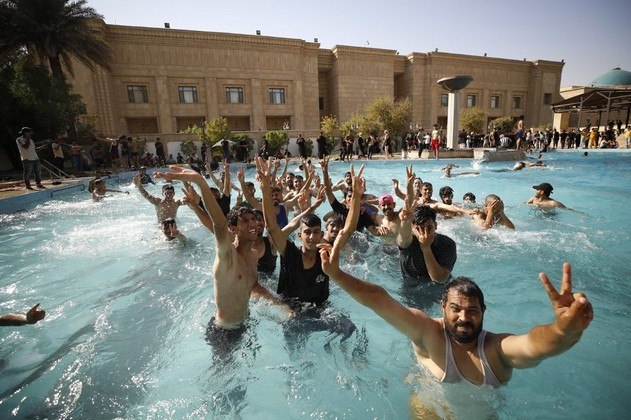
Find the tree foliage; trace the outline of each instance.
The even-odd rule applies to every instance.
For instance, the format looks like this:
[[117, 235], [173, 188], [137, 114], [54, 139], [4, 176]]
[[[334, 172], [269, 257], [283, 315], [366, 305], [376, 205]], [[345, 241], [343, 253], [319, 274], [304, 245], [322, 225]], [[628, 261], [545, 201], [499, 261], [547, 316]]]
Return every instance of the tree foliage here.
[[459, 116], [460, 128], [464, 128], [468, 132], [480, 133], [484, 132], [488, 116], [486, 112], [481, 109], [476, 107], [470, 108], [463, 108], [461, 111]]
[[183, 134], [195, 134], [198, 136], [199, 140], [213, 145], [217, 142], [223, 139], [230, 139], [232, 135], [231, 131], [228, 127], [228, 123], [226, 118], [219, 116], [210, 121], [206, 121], [199, 125], [194, 125], [179, 132]]
[[322, 118], [320, 125], [321, 130], [326, 137], [334, 135], [339, 129], [339, 123], [337, 117], [333, 115], [329, 115]]
[[45, 67], [34, 64], [33, 59], [22, 51], [0, 64], [0, 114], [2, 121], [0, 125], [0, 141], [8, 153], [14, 164], [19, 164], [19, 159], [14, 144], [21, 126], [30, 126], [34, 131], [34, 136], [36, 140], [53, 138], [57, 135], [64, 135], [80, 114], [85, 114], [86, 110], [80, 95], [71, 93], [70, 86], [65, 80], [53, 78]]
[[287, 145], [287, 140], [288, 140], [286, 131], [280, 130], [273, 130], [269, 131], [265, 134], [266, 141], [267, 139], [269, 143], [269, 147], [268, 152], [270, 156], [276, 155], [280, 151], [282, 151], [283, 146]]
[[194, 155], [196, 155], [197, 151], [197, 146], [192, 139], [188, 139], [181, 143], [180, 148], [180, 149], [185, 156]]
[[73, 57], [92, 69], [97, 64], [109, 70], [113, 54], [111, 48], [94, 27], [90, 25], [90, 20], [103, 18], [92, 8], [87, 6], [87, 0], [1, 0], [0, 5], [0, 56], [4, 58], [22, 50], [34, 52], [42, 63], [48, 64], [54, 77], [60, 80], [65, 79], [62, 66], [72, 75], [71, 57]]
[[386, 129], [390, 131], [391, 134], [395, 135], [406, 134], [411, 106], [411, 102], [409, 98], [403, 98], [393, 101], [391, 97], [383, 96], [376, 99], [367, 106], [360, 125], [360, 130], [365, 133], [371, 133], [375, 134]]
[[497, 129], [501, 133], [512, 133], [514, 124], [512, 117], [501, 117], [493, 120], [489, 123], [490, 129]]

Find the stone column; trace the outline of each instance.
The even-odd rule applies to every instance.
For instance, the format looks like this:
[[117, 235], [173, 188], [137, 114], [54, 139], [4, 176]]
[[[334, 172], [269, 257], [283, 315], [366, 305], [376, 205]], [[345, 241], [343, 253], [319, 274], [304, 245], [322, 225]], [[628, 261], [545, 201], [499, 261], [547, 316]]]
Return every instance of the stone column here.
[[159, 124], [158, 131], [162, 133], [170, 133], [176, 133], [175, 122], [171, 112], [169, 91], [168, 86], [168, 78], [165, 76], [156, 76], [155, 79], [156, 93]]
[[218, 116], [218, 112], [216, 84], [216, 79], [213, 77], [205, 77], [204, 80], [205, 85], [206, 101], [206, 120], [209, 121], [217, 117]]
[[455, 149], [458, 139], [457, 140], [458, 133], [459, 121], [460, 99], [460, 91], [457, 91], [448, 93], [448, 105], [447, 128], [447, 148], [451, 149]]
[[257, 130], [266, 131], [267, 130], [265, 116], [264, 114], [265, 92], [262, 91], [260, 79], [251, 79], [251, 88], [252, 116], [251, 127], [253, 131], [259, 131]]

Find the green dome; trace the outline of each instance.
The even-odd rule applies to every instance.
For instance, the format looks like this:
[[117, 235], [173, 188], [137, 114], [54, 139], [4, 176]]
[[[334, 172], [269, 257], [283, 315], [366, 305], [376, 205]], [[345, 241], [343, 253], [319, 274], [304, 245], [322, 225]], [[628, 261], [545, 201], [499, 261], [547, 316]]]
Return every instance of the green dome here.
[[617, 67], [613, 69], [595, 79], [591, 82], [591, 86], [598, 87], [606, 87], [624, 86], [631, 85], [631, 72], [623, 70]]

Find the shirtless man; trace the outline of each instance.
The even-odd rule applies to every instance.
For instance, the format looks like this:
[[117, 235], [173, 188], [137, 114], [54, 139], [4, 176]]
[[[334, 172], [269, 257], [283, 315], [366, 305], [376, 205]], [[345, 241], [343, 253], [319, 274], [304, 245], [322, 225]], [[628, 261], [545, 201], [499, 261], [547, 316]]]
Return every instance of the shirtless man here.
[[488, 229], [494, 226], [500, 225], [514, 230], [515, 227], [511, 220], [508, 218], [504, 212], [504, 204], [498, 195], [491, 194], [486, 197], [484, 206], [482, 210], [476, 209], [469, 213], [473, 221], [485, 229]]
[[107, 197], [106, 194], [108, 192], [125, 193], [129, 195], [129, 191], [124, 191], [106, 188], [105, 182], [102, 179], [98, 178], [93, 181], [92, 197], [94, 201], [99, 201], [103, 198]]
[[199, 186], [206, 213], [212, 223], [215, 240], [216, 253], [213, 265], [214, 291], [214, 298], [216, 306], [216, 311], [209, 324], [207, 336], [220, 336], [236, 330], [241, 331], [245, 329], [243, 324], [248, 316], [249, 299], [251, 294], [267, 297], [269, 293], [258, 282], [257, 262], [263, 253], [254, 249], [253, 245], [257, 238], [257, 223], [252, 209], [245, 207], [234, 207], [226, 218], [203, 176], [196, 171], [175, 166], [170, 166], [171, 172], [161, 173], [156, 173], [155, 177], [170, 180], [177, 179]]
[[483, 330], [483, 320], [486, 307], [483, 294], [473, 281], [465, 277], [458, 277], [447, 284], [441, 304], [442, 318], [431, 318], [420, 310], [403, 306], [378, 285], [357, 279], [339, 268], [339, 248], [321, 244], [323, 270], [330, 278], [358, 302], [371, 309], [410, 339], [417, 359], [437, 381], [449, 383], [469, 382], [479, 386], [485, 385], [495, 387], [504, 386], [511, 378], [513, 369], [522, 369], [537, 366], [542, 360], [562, 353], [577, 343], [593, 318], [593, 308], [583, 293], [573, 293], [570, 263], [564, 263], [561, 290], [557, 291], [546, 274], [540, 272], [539, 276], [553, 307], [555, 318], [552, 324], [535, 326], [527, 334], [517, 335], [507, 333], [497, 334]]
[[448, 186], [442, 186], [439, 191], [439, 196], [442, 202], [441, 203], [429, 204], [430, 207], [434, 209], [445, 218], [451, 218], [462, 215], [467, 213], [468, 211], [458, 206], [453, 203], [453, 197], [454, 193], [452, 188]]
[[[178, 208], [183, 204], [182, 200], [174, 200], [174, 196], [175, 194], [173, 185], [167, 184], [162, 186], [162, 193], [164, 198], [160, 199], [149, 194], [143, 186], [140, 174], [136, 174], [134, 177], [134, 183], [139, 190], [142, 196], [155, 206], [158, 221], [160, 224], [164, 220], [169, 218], [174, 219], [176, 218]], [[157, 178], [178, 179], [174, 177], [167, 178], [157, 173], [155, 175]]]
[[178, 230], [176, 222], [174, 219], [166, 219], [162, 221], [162, 230], [164, 234], [167, 241], [171, 241], [177, 238], [180, 243], [186, 243], [186, 237]]
[[448, 164], [443, 168], [442, 168], [444, 175], [444, 177], [448, 178], [460, 175], [478, 175], [481, 173], [473, 171], [469, 171], [454, 173], [452, 175], [451, 170], [454, 168], [460, 168], [460, 166], [458, 165], [452, 164]]
[[41, 320], [45, 318], [45, 314], [46, 314], [44, 310], [39, 309], [39, 302], [29, 310], [26, 314], [14, 313], [0, 315], [0, 326], [21, 326], [27, 324], [34, 324]]
[[421, 185], [420, 195], [415, 198], [413, 204], [414, 206], [423, 205], [429, 205], [438, 203], [436, 200], [432, 199], [433, 191], [433, 186], [430, 182], [425, 182]]
[[528, 200], [525, 204], [531, 204], [541, 208], [551, 208], [555, 207], [560, 208], [567, 208], [562, 203], [551, 198], [550, 197], [551, 192], [552, 194], [553, 189], [552, 185], [548, 183], [543, 183], [532, 187], [535, 189], [535, 195]]
[[[413, 182], [413, 191], [415, 199], [421, 196], [421, 191], [423, 184], [422, 178], [416, 177]], [[393, 179], [394, 190], [397, 197], [403, 200], [406, 200], [406, 194], [401, 191], [399, 187], [399, 182], [397, 179]], [[410, 170], [412, 170], [412, 166], [410, 166]]]
[[396, 238], [398, 234], [401, 223], [399, 216], [399, 212], [395, 210], [396, 204], [393, 197], [387, 194], [379, 197], [379, 207], [382, 213], [377, 215], [375, 219], [376, 226], [369, 226], [368, 229], [373, 235], [380, 236], [385, 239], [387, 243], [394, 244]]

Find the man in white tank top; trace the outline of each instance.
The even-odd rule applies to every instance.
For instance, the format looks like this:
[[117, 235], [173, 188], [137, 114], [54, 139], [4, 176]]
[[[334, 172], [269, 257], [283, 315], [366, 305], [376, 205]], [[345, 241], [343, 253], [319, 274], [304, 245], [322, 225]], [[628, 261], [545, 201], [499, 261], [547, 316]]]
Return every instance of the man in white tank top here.
[[339, 266], [339, 248], [336, 243], [332, 249], [330, 245], [322, 245], [322, 268], [329, 277], [358, 302], [370, 308], [411, 340], [418, 361], [440, 382], [463, 382], [481, 386], [499, 387], [510, 381], [513, 369], [534, 367], [546, 358], [560, 354], [576, 344], [593, 318], [593, 309], [583, 293], [572, 293], [571, 268], [569, 263], [564, 263], [561, 289], [559, 293], [544, 272], [539, 276], [553, 306], [555, 321], [548, 325], [535, 326], [528, 334], [516, 335], [507, 333], [497, 334], [482, 330], [485, 309], [484, 296], [476, 283], [465, 277], [456, 278], [446, 285], [442, 303], [443, 318], [431, 318], [420, 310], [406, 307], [395, 300], [381, 287], [375, 284], [357, 279], [341, 270]]

